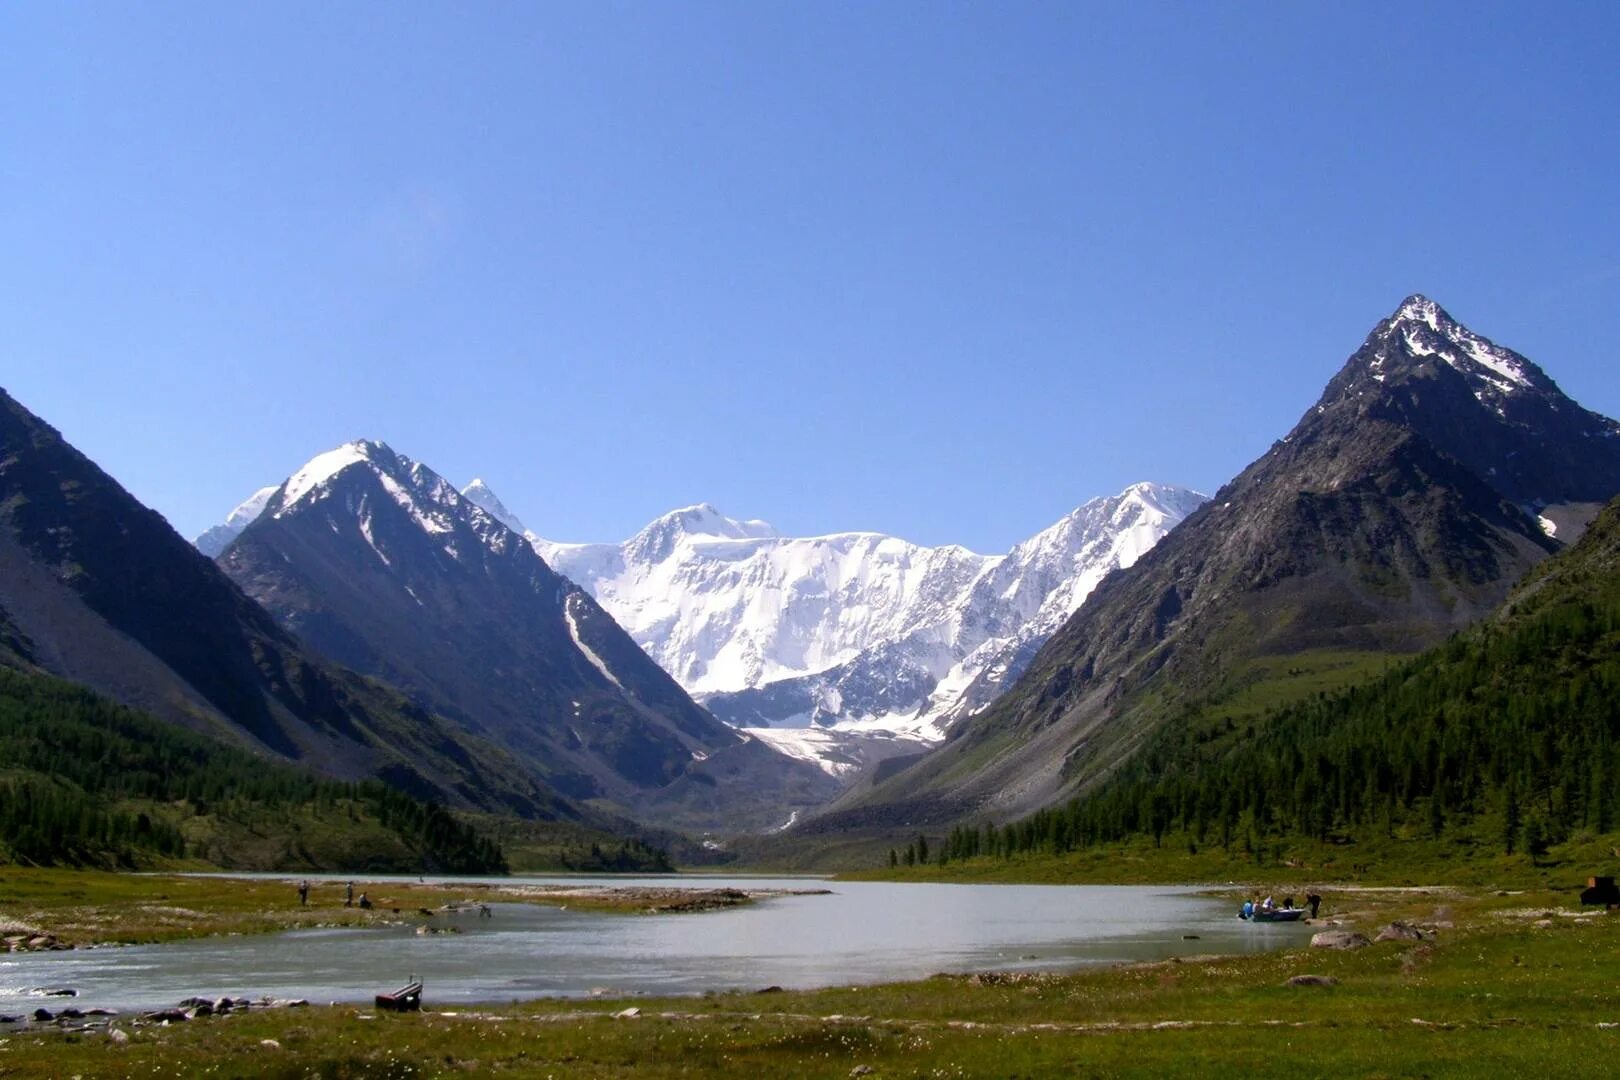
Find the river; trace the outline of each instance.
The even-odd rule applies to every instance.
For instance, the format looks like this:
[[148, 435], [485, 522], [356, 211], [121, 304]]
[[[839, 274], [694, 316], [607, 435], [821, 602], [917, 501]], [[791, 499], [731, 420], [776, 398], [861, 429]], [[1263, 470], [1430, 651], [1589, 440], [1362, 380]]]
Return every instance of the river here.
[[495, 903], [492, 918], [437, 916], [436, 923], [457, 925], [459, 933], [424, 936], [411, 927], [317, 930], [192, 940], [160, 945], [0, 955], [0, 1014], [64, 1004], [33, 993], [40, 987], [76, 988], [75, 1007], [129, 1009], [169, 1006], [192, 995], [306, 998], [313, 1002], [362, 1002], [417, 975], [434, 1005], [550, 997], [694, 994], [710, 990], [819, 987], [918, 979], [937, 972], [1074, 969], [1081, 966], [1204, 954], [1260, 951], [1298, 944], [1309, 932], [1301, 925], [1247, 925], [1234, 917], [1234, 905], [1189, 887], [1061, 886], [832, 882], [815, 879], [680, 875], [676, 877], [552, 877], [487, 879], [507, 884], [533, 883], [806, 889], [826, 887], [831, 894], [775, 897], [750, 906], [690, 914], [632, 915], [576, 911], [518, 903]]

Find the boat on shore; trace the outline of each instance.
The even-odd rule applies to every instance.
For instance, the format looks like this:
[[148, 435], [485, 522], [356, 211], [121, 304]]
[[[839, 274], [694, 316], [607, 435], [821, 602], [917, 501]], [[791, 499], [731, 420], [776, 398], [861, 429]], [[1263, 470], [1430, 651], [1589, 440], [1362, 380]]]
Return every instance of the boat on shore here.
[[1240, 911], [1239, 918], [1255, 922], [1291, 922], [1300, 920], [1308, 914], [1308, 909], [1302, 908], [1276, 908], [1268, 910], [1260, 908], [1255, 908], [1252, 913]]

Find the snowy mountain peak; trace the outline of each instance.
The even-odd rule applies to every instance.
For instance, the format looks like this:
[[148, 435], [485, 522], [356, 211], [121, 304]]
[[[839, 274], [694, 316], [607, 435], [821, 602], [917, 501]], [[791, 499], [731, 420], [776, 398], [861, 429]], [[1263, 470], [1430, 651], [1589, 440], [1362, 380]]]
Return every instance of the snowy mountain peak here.
[[520, 534], [526, 534], [527, 530], [519, 518], [505, 506], [483, 479], [476, 478], [460, 491], [461, 495], [489, 514], [508, 528]]
[[1196, 493], [1160, 484], [1137, 484], [1114, 496], [1094, 500], [1002, 556], [979, 555], [958, 546], [925, 547], [877, 533], [840, 533], [814, 537], [784, 538], [761, 522], [736, 522], [705, 503], [666, 514], [621, 545], [557, 544], [531, 538], [547, 563], [588, 590], [689, 692], [705, 694], [716, 715], [747, 728], [809, 725], [890, 738], [937, 740], [947, 719], [975, 706], [964, 695], [983, 692], [980, 679], [1010, 679], [1110, 570], [1129, 565], [1204, 499]]
[[757, 520], [741, 521], [727, 517], [711, 504], [700, 503], [669, 512], [650, 523], [625, 545], [626, 556], [635, 561], [654, 563], [668, 559], [683, 542], [723, 540], [756, 540], [776, 538], [777, 534], [769, 524]]
[[[1150, 512], [1173, 518], [1178, 521], [1207, 500], [1207, 496], [1187, 488], [1152, 482], [1138, 482], [1127, 487], [1115, 500], [1121, 505], [1132, 503]], [[1105, 498], [1091, 501], [1097, 503], [1112, 501]]]
[[1420, 366], [1434, 356], [1465, 376], [1480, 402], [1491, 405], [1501, 398], [1527, 390], [1553, 390], [1550, 380], [1532, 362], [1467, 329], [1436, 302], [1418, 293], [1407, 298], [1390, 318], [1376, 328], [1368, 343], [1374, 346], [1369, 366], [1373, 378], [1382, 383], [1393, 366]]
[[1440, 330], [1442, 321], [1455, 326], [1455, 321], [1434, 301], [1419, 293], [1414, 293], [1405, 299], [1392, 317], [1390, 322], [1421, 322], [1436, 331]]
[[193, 541], [198, 550], [210, 558], [216, 557], [250, 524], [263, 512], [269, 501], [279, 489], [281, 485], [272, 485], [260, 489], [233, 509], [227, 516], [224, 523], [210, 527]]
[[279, 515], [321, 488], [348, 468], [377, 460], [385, 454], [392, 456], [392, 451], [383, 443], [370, 440], [356, 440], [317, 455], [286, 480], [271, 501], [274, 505], [273, 513]]
[[272, 485], [260, 489], [232, 510], [226, 519], [225, 524], [240, 529], [244, 528], [259, 516], [278, 489], [280, 485]]

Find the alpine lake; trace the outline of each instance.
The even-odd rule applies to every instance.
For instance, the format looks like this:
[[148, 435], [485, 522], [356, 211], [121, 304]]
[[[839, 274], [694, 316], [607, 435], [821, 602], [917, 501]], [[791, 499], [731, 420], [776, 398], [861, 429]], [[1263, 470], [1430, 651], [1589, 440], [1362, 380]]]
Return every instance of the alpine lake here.
[[[394, 919], [387, 886], [418, 880], [371, 876], [365, 881], [382, 924], [363, 928], [319, 928], [183, 940], [159, 944], [0, 955], [0, 1014], [32, 1011], [46, 989], [72, 988], [76, 1007], [127, 1010], [167, 1007], [193, 996], [303, 999], [315, 1003], [368, 1003], [376, 995], [418, 978], [433, 1005], [553, 998], [671, 996], [771, 988], [809, 989], [922, 979], [937, 973], [1063, 971], [1093, 966], [1212, 954], [1230, 955], [1301, 946], [1311, 933], [1303, 924], [1251, 925], [1234, 918], [1233, 904], [1192, 887], [996, 885], [823, 881], [819, 879], [681, 875], [670, 877], [577, 876], [456, 880], [450, 887], [466, 886], [467, 901], [455, 910], [403, 908]], [[612, 912], [557, 901], [550, 904], [503, 901], [480, 886], [733, 889], [766, 895], [754, 902], [717, 910], [664, 914]], [[310, 876], [312, 889], [327, 896], [343, 887], [343, 878]]]

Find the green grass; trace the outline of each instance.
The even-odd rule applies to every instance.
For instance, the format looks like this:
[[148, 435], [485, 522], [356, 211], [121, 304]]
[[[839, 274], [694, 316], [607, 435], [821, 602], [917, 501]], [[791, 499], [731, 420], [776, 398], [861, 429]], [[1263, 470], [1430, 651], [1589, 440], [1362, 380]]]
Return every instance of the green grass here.
[[[114, 1045], [104, 1036], [0, 1031], [0, 1076], [82, 1076], [421, 1077], [479, 1075], [522, 1077], [847, 1077], [863, 1065], [879, 1077], [1118, 1075], [1305, 1076], [1409, 1076], [1592, 1075], [1619, 1051], [1620, 1006], [1620, 917], [1554, 915], [1545, 928], [1542, 913], [1568, 903], [1568, 894], [1519, 895], [1344, 894], [1350, 918], [1365, 930], [1395, 917], [1454, 923], [1423, 943], [1383, 943], [1352, 953], [1317, 951], [1182, 960], [1066, 975], [947, 977], [875, 987], [626, 1002], [559, 1002], [435, 1011], [413, 1016], [388, 1016], [350, 1007], [251, 1013], [158, 1028], [116, 1022], [133, 1036], [125, 1046]], [[1339, 985], [1325, 988], [1286, 988], [1290, 975], [1331, 975]], [[612, 1018], [631, 1004], [642, 1011], [637, 1019]]]
[[1263, 657], [1241, 664], [1223, 680], [1223, 688], [1199, 710], [1199, 720], [1212, 726], [1223, 725], [1228, 719], [1237, 724], [1254, 722], [1287, 705], [1306, 700], [1375, 678], [1404, 657], [1387, 653], [1333, 650], [1318, 650], [1282, 657]]

